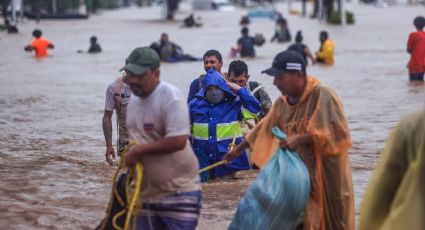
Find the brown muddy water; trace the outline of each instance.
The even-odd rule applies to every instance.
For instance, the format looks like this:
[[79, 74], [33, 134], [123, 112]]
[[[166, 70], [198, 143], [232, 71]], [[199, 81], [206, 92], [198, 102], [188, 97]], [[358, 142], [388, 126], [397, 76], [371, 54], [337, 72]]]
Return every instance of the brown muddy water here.
[[[151, 41], [157, 40], [162, 32], [169, 32], [170, 39], [181, 45], [187, 53], [200, 57], [208, 49], [218, 49], [224, 56], [224, 70], [231, 60], [227, 57], [230, 47], [234, 46], [239, 35], [238, 20], [247, 11], [239, 8], [232, 12], [201, 12], [205, 26], [198, 29], [179, 29], [180, 22], [163, 23], [159, 20], [160, 8], [133, 8], [104, 12], [83, 21], [42, 21], [38, 25], [31, 21], [25, 21], [19, 25], [20, 33], [16, 35], [0, 34], [0, 223], [2, 229], [93, 229], [102, 217], [108, 201], [112, 176], [115, 168], [107, 165], [104, 158], [105, 149], [101, 124], [106, 86], [117, 77], [127, 55], [135, 47], [149, 45]], [[351, 26], [333, 26], [297, 16], [289, 16], [288, 20], [293, 36], [299, 28], [303, 30], [305, 43], [313, 50], [318, 50], [318, 34], [320, 30], [328, 30], [336, 46], [336, 64], [332, 67], [309, 66], [308, 73], [317, 77], [333, 88], [343, 99], [352, 134], [353, 144], [350, 154], [352, 162], [357, 215], [364, 190], [388, 135], [398, 120], [407, 113], [424, 108], [425, 88], [423, 84], [412, 84], [407, 81], [407, 68], [408, 55], [405, 50], [408, 33], [413, 31], [412, 19], [423, 12], [425, 7], [401, 5], [383, 9], [351, 3], [346, 7], [355, 12], [357, 23]], [[257, 172], [248, 171], [238, 174], [239, 180], [228, 182], [214, 182], [203, 185], [204, 198], [202, 214], [198, 229], [226, 229], [236, 208], [239, 199], [255, 177]], [[273, 98], [280, 94], [272, 84], [272, 78], [260, 74], [261, 70], [268, 67], [276, 53], [285, 49], [287, 44], [268, 43], [257, 49], [258, 58], [247, 60], [252, 79], [262, 81]], [[186, 94], [191, 80], [203, 72], [202, 62], [162, 64], [161, 79], [176, 85]], [[31, 39], [31, 31], [37, 27], [42, 29], [44, 33], [56, 46], [48, 58], [37, 60], [22, 49]], [[104, 52], [98, 55], [76, 54], [77, 49], [87, 49], [90, 35], [97, 35]], [[274, 23], [267, 20], [256, 20], [251, 25], [252, 33], [263, 33], [267, 39], [271, 39]], [[177, 17], [179, 21], [191, 11], [184, 3]], [[279, 9], [286, 13], [286, 5], [278, 5]]]

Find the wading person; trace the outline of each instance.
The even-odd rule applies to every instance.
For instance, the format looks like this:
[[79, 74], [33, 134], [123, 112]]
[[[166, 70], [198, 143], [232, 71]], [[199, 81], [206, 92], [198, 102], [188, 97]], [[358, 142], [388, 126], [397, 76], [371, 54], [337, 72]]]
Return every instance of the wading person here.
[[31, 44], [26, 46], [24, 50], [28, 52], [35, 51], [36, 57], [38, 58], [47, 57], [48, 55], [48, 49], [53, 49], [54, 47], [54, 45], [47, 39], [43, 37], [41, 37], [42, 35], [42, 31], [38, 29], [35, 29], [32, 33], [32, 34], [34, 38], [31, 43]]
[[133, 94], [130, 99], [127, 109], [127, 126], [131, 139], [140, 143], [131, 147], [125, 158], [127, 166], [132, 167], [139, 163], [143, 164], [143, 177], [139, 196], [143, 204], [138, 216], [136, 229], [175, 229], [192, 230], [196, 228], [201, 206], [201, 195], [198, 170], [199, 166], [195, 155], [191, 148], [189, 140], [190, 130], [190, 123], [187, 103], [180, 90], [173, 86], [160, 80], [160, 59], [155, 51], [146, 47], [134, 49], [127, 59], [124, 68], [126, 75], [126, 80]]
[[183, 50], [180, 46], [175, 43], [170, 41], [167, 33], [162, 33], [159, 42], [155, 42], [150, 45], [150, 49], [151, 48], [156, 51], [162, 61], [169, 62], [190, 61], [198, 61], [201, 59], [187, 54], [183, 54]]
[[303, 36], [301, 31], [298, 31], [295, 38], [296, 43], [288, 47], [288, 50], [292, 50], [297, 52], [301, 54], [301, 55], [304, 59], [306, 64], [308, 64], [307, 57], [310, 58], [311, 61], [313, 65], [317, 62], [316, 61], [311, 52], [309, 48], [304, 44], [303, 43]]
[[98, 40], [96, 36], [92, 36], [91, 38], [90, 36], [90, 46], [87, 52], [90, 53], [98, 53], [102, 52], [102, 50], [100, 44], [99, 45]]
[[254, 37], [250, 36], [249, 35], [249, 30], [247, 27], [243, 27], [241, 30], [241, 35], [242, 35], [239, 39], [238, 38], [236, 51], [240, 53], [240, 57], [255, 57], [255, 51], [254, 44], [255, 46], [255, 41]]
[[410, 59], [408, 64], [409, 76], [410, 81], [424, 81], [425, 65], [425, 32], [422, 30], [425, 26], [425, 18], [420, 16], [415, 18], [413, 23], [417, 31], [410, 33], [407, 44], [407, 51], [410, 55]]
[[258, 118], [260, 120], [267, 114], [271, 107], [272, 103], [269, 94], [265, 90], [263, 85], [256, 81], [249, 81], [250, 76], [248, 73], [248, 68], [247, 64], [243, 61], [239, 60], [235, 60], [230, 63], [228, 70], [226, 79], [230, 82], [234, 83], [242, 87], [246, 87], [250, 92], [258, 101], [260, 104], [260, 112]]
[[[223, 155], [229, 150], [231, 143], [239, 144], [242, 140], [242, 132], [240, 128], [240, 121], [244, 119], [251, 119], [256, 117], [260, 110], [259, 102], [249, 92], [246, 88], [230, 82], [226, 82], [221, 74], [217, 71], [211, 68], [204, 77], [202, 89], [190, 103], [190, 114], [192, 125], [192, 146], [202, 169], [210, 165], [223, 160]], [[201, 174], [202, 182], [217, 177], [223, 177], [226, 179], [234, 178], [236, 171], [249, 169], [249, 163], [246, 154], [243, 153], [231, 163], [233, 164], [219, 166], [207, 172]]]
[[[203, 57], [203, 63], [205, 72], [206, 72], [211, 68], [212, 68], [221, 73], [221, 70], [223, 65], [222, 56], [219, 51], [211, 49], [206, 52]], [[191, 82], [188, 96], [187, 100], [188, 104], [192, 99], [194, 99], [196, 94], [202, 89], [202, 82], [204, 78], [204, 74], [202, 74]]]
[[420, 230], [424, 228], [425, 224], [424, 214], [425, 208], [425, 111], [421, 111], [406, 117], [399, 123], [390, 136], [384, 149], [380, 157], [382, 157], [374, 171], [372, 178], [367, 188], [362, 202], [359, 225], [359, 230], [367, 230], [371, 229], [380, 230], [396, 230], [401, 229]]
[[[354, 230], [354, 203], [351, 174], [351, 168], [348, 156], [348, 149], [352, 146], [347, 122], [344, 115], [342, 103], [337, 95], [329, 88], [321, 84], [319, 80], [306, 74], [306, 64], [303, 57], [295, 51], [285, 51], [280, 53], [275, 57], [271, 68], [265, 70], [262, 72], [274, 77], [274, 83], [283, 95], [277, 99], [266, 117], [247, 135], [245, 140], [224, 156], [225, 161], [230, 162], [246, 148], [251, 147], [253, 154], [253, 162], [262, 169], [275, 153], [278, 147], [296, 150], [308, 168], [311, 185], [309, 197], [304, 214], [304, 220], [299, 229], [339, 230], [343, 229]], [[289, 136], [286, 141], [280, 143], [272, 134], [272, 128], [277, 126]]]
[[316, 62], [318, 63], [325, 64], [329, 65], [334, 63], [334, 46], [333, 41], [329, 39], [329, 35], [327, 31], [321, 31], [319, 36], [319, 40], [321, 44], [319, 49], [320, 50], [316, 52]]
[[116, 110], [117, 130], [117, 152], [120, 157], [122, 152], [129, 143], [129, 137], [128, 132], [126, 126], [126, 115], [127, 107], [131, 93], [130, 88], [125, 82], [125, 73], [124, 76], [118, 78], [113, 82], [109, 85], [106, 91], [105, 108], [103, 117], [102, 122], [103, 131], [105, 139], [106, 144], [106, 148], [105, 157], [107, 162], [111, 165], [113, 164], [112, 158], [115, 158], [115, 152], [112, 143], [112, 135], [113, 131], [112, 124], [112, 119], [113, 111]]

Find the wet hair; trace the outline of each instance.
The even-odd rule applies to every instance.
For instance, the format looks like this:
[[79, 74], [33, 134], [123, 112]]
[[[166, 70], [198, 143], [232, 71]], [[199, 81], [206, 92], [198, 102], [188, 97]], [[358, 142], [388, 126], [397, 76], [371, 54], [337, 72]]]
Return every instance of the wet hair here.
[[296, 43], [301, 43], [303, 41], [303, 37], [302, 32], [300, 29], [299, 32], [298, 30], [295, 38]]
[[243, 27], [241, 30], [241, 32], [243, 35], [247, 35], [249, 33], [249, 29], [247, 27]]
[[416, 28], [422, 30], [425, 26], [425, 18], [421, 16], [418, 16], [414, 19], [413, 23]]
[[328, 32], [326, 31], [321, 31], [320, 34], [320, 38], [324, 40], [327, 40], [329, 36]]
[[96, 43], [97, 41], [97, 37], [95, 36], [91, 36], [90, 39], [91, 44], [92, 43]]
[[203, 56], [203, 59], [207, 58], [205, 57], [215, 56], [220, 63], [222, 62], [222, 56], [219, 51], [211, 49], [212, 50], [208, 50]]
[[34, 29], [32, 33], [33, 36], [37, 38], [40, 38], [42, 34], [42, 31], [38, 29]]
[[244, 73], [248, 76], [248, 68], [247, 64], [243, 61], [239, 60], [235, 60], [231, 62], [228, 69], [228, 73], [229, 75], [233, 73], [234, 75], [238, 76]]

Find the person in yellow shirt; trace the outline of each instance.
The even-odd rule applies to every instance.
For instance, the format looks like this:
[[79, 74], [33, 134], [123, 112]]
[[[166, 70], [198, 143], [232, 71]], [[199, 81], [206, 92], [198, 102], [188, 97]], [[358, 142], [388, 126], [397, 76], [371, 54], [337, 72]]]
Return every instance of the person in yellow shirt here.
[[393, 131], [388, 140], [382, 153], [382, 157], [373, 173], [372, 178], [365, 193], [362, 203], [360, 213], [359, 230], [396, 230], [400, 229], [419, 230], [424, 229], [425, 223], [425, 134], [425, 110], [406, 116]]
[[320, 34], [319, 39], [321, 43], [321, 44], [320, 48], [318, 52], [316, 52], [316, 61], [317, 63], [328, 64], [333, 64], [334, 62], [334, 46], [333, 41], [329, 39], [329, 35], [327, 31], [321, 31]]

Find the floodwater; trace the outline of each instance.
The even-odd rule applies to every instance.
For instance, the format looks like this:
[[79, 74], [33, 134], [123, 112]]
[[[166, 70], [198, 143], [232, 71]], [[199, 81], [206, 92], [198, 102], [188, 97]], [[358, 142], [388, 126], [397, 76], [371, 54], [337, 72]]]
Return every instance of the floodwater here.
[[[134, 47], [148, 45], [159, 38], [161, 32], [169, 32], [170, 39], [181, 45], [187, 53], [200, 57], [208, 49], [218, 49], [224, 56], [224, 70], [230, 61], [227, 55], [239, 36], [238, 20], [247, 11], [239, 8], [232, 12], [201, 12], [205, 26], [198, 29], [179, 29], [180, 22], [163, 22], [159, 20], [160, 8], [149, 8], [133, 8], [102, 12], [88, 20], [66, 21], [42, 21], [38, 25], [31, 21], [25, 21], [19, 24], [20, 34], [14, 35], [0, 34], [0, 217], [0, 226], [9, 229], [93, 229], [103, 216], [109, 197], [112, 176], [115, 168], [107, 165], [104, 158], [104, 141], [101, 124], [106, 86], [117, 77], [126, 57]], [[309, 66], [308, 73], [317, 77], [330, 86], [340, 95], [344, 103], [352, 134], [353, 146], [349, 154], [352, 162], [357, 215], [364, 190], [390, 131], [401, 117], [413, 111], [424, 108], [425, 88], [423, 84], [412, 84], [407, 81], [407, 68], [408, 55], [405, 50], [408, 34], [413, 30], [412, 19], [424, 12], [424, 7], [399, 5], [388, 8], [377, 8], [350, 2], [346, 7], [355, 13], [357, 24], [343, 27], [327, 25], [314, 20], [297, 16], [287, 16], [293, 36], [297, 30], [302, 29], [305, 42], [313, 51], [318, 49], [318, 34], [320, 30], [328, 30], [336, 46], [336, 63], [333, 67]], [[245, 172], [238, 175], [240, 179], [230, 182], [215, 182], [203, 185], [204, 200], [199, 229], [226, 229], [233, 215], [239, 199], [255, 176], [256, 172]], [[259, 73], [270, 65], [275, 54], [285, 49], [287, 44], [267, 43], [257, 49], [258, 58], [247, 60], [252, 79], [261, 81], [273, 97], [277, 97], [279, 93], [272, 83], [272, 79]], [[178, 86], [186, 95], [190, 81], [203, 72], [202, 62], [162, 64], [160, 78]], [[37, 60], [22, 49], [31, 39], [31, 31], [37, 27], [42, 29], [44, 33], [56, 46], [48, 58]], [[251, 23], [251, 33], [263, 33], [267, 39], [271, 38], [274, 25], [272, 21], [258, 20]], [[97, 35], [104, 52], [98, 55], [76, 54], [77, 49], [87, 49], [90, 35]], [[179, 21], [191, 11], [184, 3], [177, 17]], [[286, 14], [286, 5], [277, 5]]]

